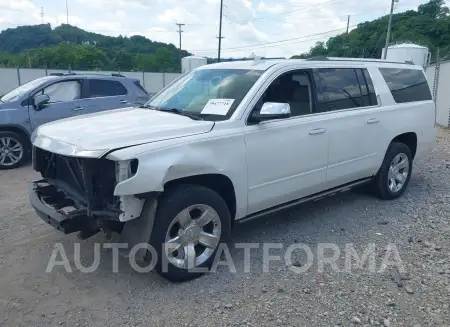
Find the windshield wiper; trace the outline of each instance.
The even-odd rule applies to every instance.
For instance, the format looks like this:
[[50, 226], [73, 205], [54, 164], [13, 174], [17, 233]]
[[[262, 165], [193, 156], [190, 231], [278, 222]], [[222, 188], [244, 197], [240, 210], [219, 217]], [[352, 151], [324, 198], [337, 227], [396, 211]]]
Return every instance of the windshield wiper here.
[[141, 105], [143, 106], [139, 106], [139, 108], [143, 108], [160, 111], [169, 112], [187, 117], [188, 117], [194, 120], [204, 120], [200, 115], [200, 114], [183, 110], [182, 110], [175, 108], [163, 108], [150, 105]]
[[200, 114], [184, 110], [182, 110], [175, 108], [160, 108], [161, 111], [169, 112], [180, 115], [188, 117], [194, 120], [203, 120], [203, 119], [200, 115]]
[[155, 110], [159, 110], [161, 109], [157, 107], [144, 104], [145, 105], [140, 105], [139, 108], [143, 108]]

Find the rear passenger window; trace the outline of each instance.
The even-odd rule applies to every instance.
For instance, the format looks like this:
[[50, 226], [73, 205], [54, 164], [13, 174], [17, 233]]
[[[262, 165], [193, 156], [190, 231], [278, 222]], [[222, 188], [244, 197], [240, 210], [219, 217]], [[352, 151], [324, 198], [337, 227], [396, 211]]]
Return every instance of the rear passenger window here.
[[377, 97], [376, 96], [374, 86], [371, 78], [369, 73], [367, 69], [362, 69], [365, 80], [367, 84], [369, 95], [371, 105], [378, 105]]
[[420, 101], [431, 100], [432, 96], [425, 76], [422, 70], [406, 69], [384, 68], [379, 69], [387, 84], [394, 98], [395, 102], [400, 103], [413, 102]]
[[319, 111], [330, 111], [355, 108], [364, 106], [362, 96], [360, 85], [356, 73], [355, 69], [339, 68], [328, 68], [326, 69], [317, 69], [315, 72], [317, 83], [317, 92], [319, 104]]
[[362, 96], [362, 100], [363, 106], [374, 106], [378, 104], [373, 85], [372, 80], [367, 70], [368, 69], [356, 69], [356, 73], [360, 84]]
[[113, 96], [126, 95], [127, 91], [125, 87], [118, 81], [103, 80], [99, 80], [91, 79], [89, 82], [89, 98], [104, 97]]

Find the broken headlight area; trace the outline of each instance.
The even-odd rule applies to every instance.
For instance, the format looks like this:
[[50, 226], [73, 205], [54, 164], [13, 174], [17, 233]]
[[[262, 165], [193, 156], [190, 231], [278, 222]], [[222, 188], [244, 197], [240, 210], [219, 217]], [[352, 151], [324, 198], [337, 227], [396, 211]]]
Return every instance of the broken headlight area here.
[[[120, 232], [124, 221], [138, 217], [142, 208], [140, 201], [132, 195], [128, 196], [114, 196], [114, 191], [116, 184], [131, 177], [136, 173], [138, 162], [134, 160], [117, 162], [105, 159], [82, 158], [59, 155], [34, 147], [33, 152], [33, 168], [42, 174], [43, 179], [33, 183], [30, 196], [35, 201], [33, 205], [40, 216], [49, 223], [58, 229], [68, 233], [79, 231], [88, 236], [92, 235], [101, 230]], [[46, 208], [40, 205], [44, 204]]]

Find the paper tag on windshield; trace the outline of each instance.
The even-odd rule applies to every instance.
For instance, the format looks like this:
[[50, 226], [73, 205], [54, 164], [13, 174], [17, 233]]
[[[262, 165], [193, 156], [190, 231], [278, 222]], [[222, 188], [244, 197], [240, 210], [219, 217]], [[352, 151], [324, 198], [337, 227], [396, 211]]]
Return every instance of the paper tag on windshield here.
[[201, 112], [203, 114], [225, 115], [227, 114], [232, 105], [234, 101], [234, 99], [210, 99]]

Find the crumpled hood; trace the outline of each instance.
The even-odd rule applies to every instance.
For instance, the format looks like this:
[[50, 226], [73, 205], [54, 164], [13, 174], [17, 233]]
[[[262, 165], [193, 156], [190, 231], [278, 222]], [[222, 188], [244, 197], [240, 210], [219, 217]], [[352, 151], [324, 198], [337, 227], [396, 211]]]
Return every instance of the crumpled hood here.
[[167, 112], [158, 111], [142, 108], [125, 108], [63, 119], [40, 126], [32, 137], [33, 144], [38, 147], [58, 154], [85, 157], [100, 157], [111, 150], [136, 145], [164, 140], [209, 132], [215, 124], [210, 121], [192, 120], [191, 118]]

